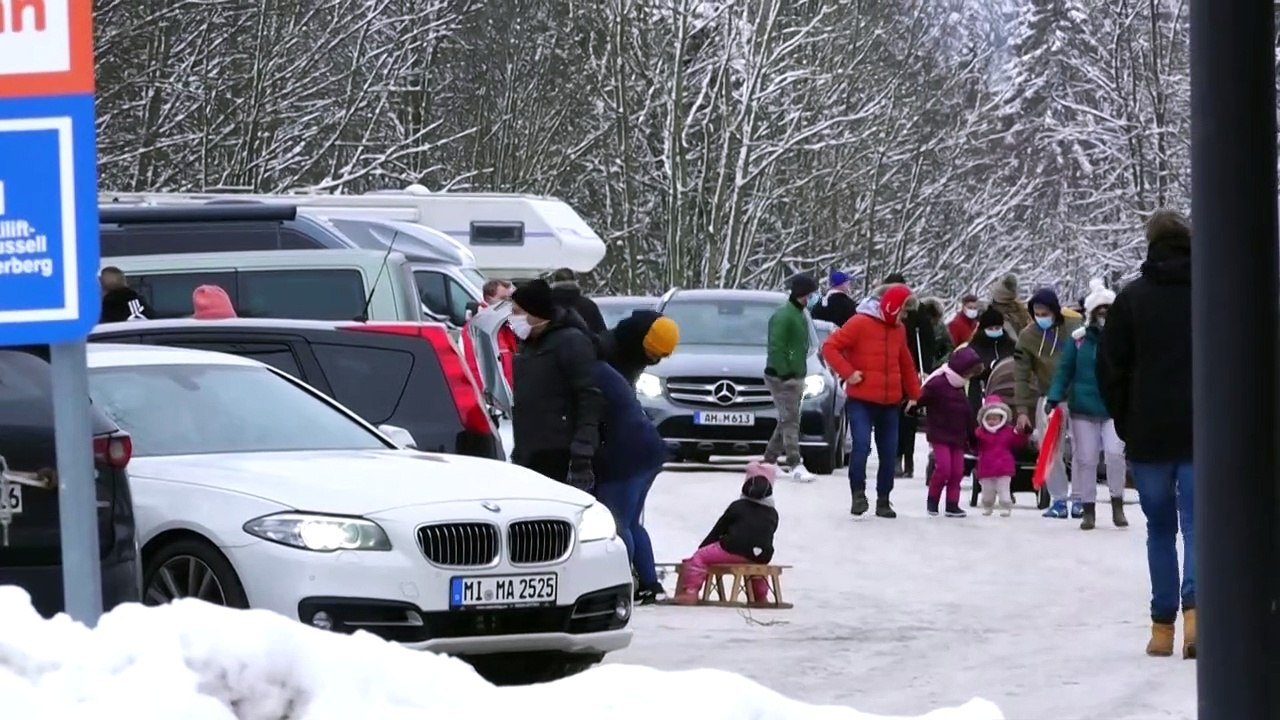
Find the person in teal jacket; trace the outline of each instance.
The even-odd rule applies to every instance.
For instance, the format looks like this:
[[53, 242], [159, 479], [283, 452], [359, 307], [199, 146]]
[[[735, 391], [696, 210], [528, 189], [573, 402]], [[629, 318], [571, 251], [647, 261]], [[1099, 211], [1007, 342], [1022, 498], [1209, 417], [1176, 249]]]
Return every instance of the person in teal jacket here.
[[1091, 531], [1096, 525], [1097, 472], [1100, 452], [1105, 459], [1106, 480], [1110, 491], [1113, 523], [1118, 527], [1128, 526], [1123, 508], [1126, 473], [1124, 448], [1103, 400], [1096, 372], [1098, 344], [1104, 330], [1107, 313], [1116, 296], [1099, 279], [1090, 282], [1091, 290], [1085, 301], [1086, 324], [1072, 333], [1073, 342], [1067, 344], [1059, 361], [1046, 399], [1047, 407], [1052, 408], [1065, 402], [1069, 414], [1072, 445], [1072, 478], [1083, 506], [1081, 529]]
[[768, 324], [767, 357], [764, 378], [772, 396], [777, 412], [777, 423], [764, 453], [764, 462], [776, 465], [785, 452], [785, 467], [795, 480], [806, 482], [816, 479], [804, 466], [799, 444], [800, 415], [809, 351], [809, 319], [804, 312], [811, 297], [817, 297], [818, 283], [808, 275], [797, 275], [791, 279], [788, 299], [771, 317]]

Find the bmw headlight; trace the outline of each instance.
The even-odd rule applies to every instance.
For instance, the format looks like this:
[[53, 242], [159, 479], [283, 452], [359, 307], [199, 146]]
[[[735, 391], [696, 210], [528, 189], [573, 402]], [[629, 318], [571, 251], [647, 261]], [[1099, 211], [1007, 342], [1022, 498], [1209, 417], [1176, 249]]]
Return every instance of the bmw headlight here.
[[636, 393], [642, 397], [649, 398], [656, 398], [661, 396], [662, 392], [662, 387], [661, 380], [655, 375], [648, 373], [642, 373], [638, 378], [636, 385]]
[[578, 523], [578, 534], [580, 542], [587, 542], [613, 539], [617, 534], [617, 528], [612, 512], [601, 503], [594, 503], [583, 511]]
[[821, 374], [811, 374], [806, 377], [804, 383], [803, 398], [810, 398], [816, 397], [822, 394], [826, 388], [826, 378]]
[[299, 513], [280, 513], [252, 519], [243, 526], [244, 531], [258, 538], [301, 549], [319, 552], [331, 552], [343, 550], [387, 551], [391, 549], [391, 544], [384, 530], [374, 522], [361, 518]]

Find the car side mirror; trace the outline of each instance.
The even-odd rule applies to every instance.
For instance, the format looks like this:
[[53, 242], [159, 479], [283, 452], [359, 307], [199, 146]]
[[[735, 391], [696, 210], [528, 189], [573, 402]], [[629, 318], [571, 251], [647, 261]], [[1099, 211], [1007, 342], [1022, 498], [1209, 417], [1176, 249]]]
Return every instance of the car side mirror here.
[[405, 449], [417, 449], [417, 445], [416, 441], [410, 432], [402, 427], [384, 424], [378, 426], [378, 430], [398, 446]]

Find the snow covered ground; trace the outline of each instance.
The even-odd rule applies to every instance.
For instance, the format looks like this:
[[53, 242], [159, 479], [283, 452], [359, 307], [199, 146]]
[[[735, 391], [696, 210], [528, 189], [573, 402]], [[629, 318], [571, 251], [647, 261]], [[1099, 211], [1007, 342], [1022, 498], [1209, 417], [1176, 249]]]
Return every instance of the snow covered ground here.
[[[775, 495], [781, 519], [776, 562], [796, 566], [783, 576], [783, 596], [797, 607], [786, 611], [752, 611], [753, 622], [733, 609], [666, 607], [639, 608], [633, 623], [636, 634], [633, 646], [610, 660], [665, 669], [716, 668], [740, 673], [788, 696], [810, 703], [848, 705], [870, 713], [911, 715], [981, 697], [995, 702], [1010, 720], [1189, 720], [1195, 716], [1195, 665], [1189, 661], [1145, 657], [1148, 627], [1144, 521], [1131, 490], [1127, 510], [1133, 527], [1118, 532], [1101, 511], [1098, 531], [1081, 532], [1077, 521], [1042, 519], [1030, 495], [1022, 495], [1012, 517], [928, 518], [923, 480], [900, 481], [894, 498], [899, 520], [852, 519], [846, 477], [838, 474], [807, 486], [779, 481]], [[690, 554], [740, 487], [742, 463], [713, 472], [705, 468], [669, 470], [659, 478], [648, 500], [646, 519], [659, 561], [674, 562]], [[923, 450], [916, 464], [918, 475], [925, 466]]]

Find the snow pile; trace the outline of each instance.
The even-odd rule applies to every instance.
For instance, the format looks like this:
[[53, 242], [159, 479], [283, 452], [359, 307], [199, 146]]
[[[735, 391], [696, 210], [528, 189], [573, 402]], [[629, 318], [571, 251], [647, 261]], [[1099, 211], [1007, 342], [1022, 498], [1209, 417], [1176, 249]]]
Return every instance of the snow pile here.
[[[649, 720], [656, 716], [765, 720], [886, 720], [846, 708], [813, 706], [789, 700], [738, 675], [710, 670], [667, 672], [610, 664], [558, 682], [528, 687], [494, 688], [459, 659], [408, 650], [363, 633], [347, 636], [317, 630], [266, 611], [234, 611], [190, 600], [158, 608], [123, 606], [105, 616], [93, 631], [61, 615], [45, 622], [35, 613], [22, 589], [0, 586], [0, 717], [51, 720], [78, 718], [154, 720], [329, 720], [453, 717], [591, 720], [598, 718]], [[921, 717], [928, 720], [1004, 720], [992, 703], [975, 699], [961, 708], [938, 710]]]

